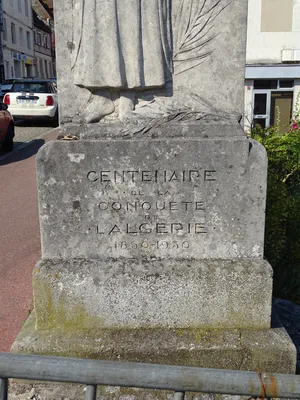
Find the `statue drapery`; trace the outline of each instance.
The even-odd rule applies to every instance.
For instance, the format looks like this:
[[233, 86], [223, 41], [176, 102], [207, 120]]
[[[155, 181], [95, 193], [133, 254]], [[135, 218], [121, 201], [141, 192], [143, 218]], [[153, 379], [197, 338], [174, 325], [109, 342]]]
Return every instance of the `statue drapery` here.
[[172, 39], [171, 16], [171, 0], [74, 0], [73, 11], [73, 41], [75, 46], [73, 50], [73, 70], [75, 84], [87, 88], [144, 89], [154, 87], [162, 87], [172, 76]]

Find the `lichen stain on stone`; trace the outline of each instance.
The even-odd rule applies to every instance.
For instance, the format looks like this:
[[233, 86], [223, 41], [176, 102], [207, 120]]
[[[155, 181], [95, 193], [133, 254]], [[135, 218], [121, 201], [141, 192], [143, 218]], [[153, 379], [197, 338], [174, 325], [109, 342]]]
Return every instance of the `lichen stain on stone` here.
[[80, 206], [80, 201], [79, 200], [75, 200], [74, 202], [73, 200], [73, 207], [76, 211], [76, 209], [80, 209], [81, 205]]
[[75, 47], [75, 46], [74, 42], [68, 41], [67, 43], [67, 47], [70, 52], [74, 51]]
[[53, 295], [53, 289], [50, 282], [45, 282], [45, 280], [35, 276], [33, 281], [35, 309], [36, 310], [37, 326], [40, 329], [55, 329], [64, 333], [87, 332], [87, 330], [92, 337], [94, 332], [104, 327], [104, 323], [103, 318], [89, 315], [83, 303], [79, 304], [79, 299], [76, 299], [76, 304], [72, 304], [72, 299], [68, 298], [66, 293], [62, 290], [57, 301]]
[[191, 327], [193, 328], [189, 328], [177, 329], [175, 331], [177, 336], [182, 337], [186, 336], [190, 336], [193, 340], [198, 342], [201, 343], [208, 343], [210, 344], [216, 341], [220, 341], [220, 339], [223, 334], [222, 330], [220, 331], [216, 329], [204, 328], [199, 328]]

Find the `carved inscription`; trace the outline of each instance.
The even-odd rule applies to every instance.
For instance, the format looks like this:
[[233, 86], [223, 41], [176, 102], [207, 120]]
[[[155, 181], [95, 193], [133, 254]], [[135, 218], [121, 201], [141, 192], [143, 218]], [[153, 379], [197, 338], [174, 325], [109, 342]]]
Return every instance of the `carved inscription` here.
[[114, 224], [112, 228], [107, 226], [107, 230], [100, 226], [96, 226], [97, 234], [106, 234], [110, 235], [119, 233], [126, 234], [131, 234], [135, 235], [140, 234], [151, 234], [153, 233], [157, 235], [164, 234], [168, 235], [173, 234], [179, 235], [190, 234], [203, 234], [207, 233], [205, 225], [205, 222], [199, 223], [200, 222], [183, 224], [178, 222], [174, 223], [164, 223], [160, 222], [155, 224], [145, 223], [132, 225], [128, 224]]
[[120, 171], [100, 170], [98, 171], [94, 170], [88, 172], [87, 179], [92, 182], [105, 183], [111, 182], [117, 184], [146, 182], [151, 183], [159, 183], [182, 182], [211, 181], [216, 181], [216, 170], [194, 170], [172, 171], [162, 171], [158, 170], [152, 171], [138, 171], [134, 170]]
[[141, 201], [121, 202], [116, 201], [114, 202], [100, 202], [98, 208], [103, 211], [106, 210], [111, 210], [118, 211], [125, 210], [128, 212], [133, 212], [141, 210], [145, 211], [154, 210], [161, 211], [165, 210], [172, 211], [196, 211], [198, 210], [205, 211], [204, 201], [193, 202], [189, 201], [183, 201], [179, 202], [171, 201], [172, 202], [158, 201], [153, 203], [145, 201]]
[[[96, 205], [97, 215], [95, 219], [98, 223], [90, 228], [90, 232], [101, 238], [107, 237], [112, 239], [114, 248], [122, 251], [135, 250], [184, 250], [190, 247], [189, 238], [196, 236], [200, 237], [208, 233], [206, 213], [206, 199], [201, 197], [198, 187], [203, 189], [203, 185], [210, 185], [217, 181], [217, 171], [213, 169], [190, 169], [178, 171], [160, 170], [123, 170], [119, 171], [113, 170], [94, 170], [86, 172], [86, 178], [97, 192], [98, 201]], [[199, 195], [199, 199], [195, 198], [195, 193]]]

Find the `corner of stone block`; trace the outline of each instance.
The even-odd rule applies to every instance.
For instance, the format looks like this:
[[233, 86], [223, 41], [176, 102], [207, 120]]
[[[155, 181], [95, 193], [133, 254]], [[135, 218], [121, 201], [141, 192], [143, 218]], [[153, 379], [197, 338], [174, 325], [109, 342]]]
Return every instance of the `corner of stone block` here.
[[45, 163], [47, 160], [55, 142], [53, 140], [46, 143], [42, 146], [39, 149], [36, 156], [36, 164], [39, 165]]
[[267, 152], [264, 146], [259, 142], [254, 139], [250, 138], [249, 141], [249, 154], [250, 156], [255, 153], [255, 158], [256, 158], [267, 161]]
[[39, 276], [37, 267], [33, 279], [34, 303], [36, 315], [36, 324], [38, 329], [52, 329], [61, 331], [63, 333], [70, 334], [78, 332], [80, 326], [83, 332], [87, 332], [92, 336], [100, 329], [104, 327], [104, 322], [102, 316], [94, 316], [89, 314], [83, 302], [78, 299], [74, 303], [63, 290], [56, 294], [52, 280], [55, 280], [59, 278], [58, 273], [54, 272], [50, 277]]

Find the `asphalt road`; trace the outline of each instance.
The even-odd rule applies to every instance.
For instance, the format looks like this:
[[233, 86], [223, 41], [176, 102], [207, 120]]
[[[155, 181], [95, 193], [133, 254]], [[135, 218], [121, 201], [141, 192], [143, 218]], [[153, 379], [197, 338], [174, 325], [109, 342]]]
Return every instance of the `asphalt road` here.
[[51, 123], [45, 122], [25, 121], [27, 122], [19, 121], [16, 122], [15, 131], [15, 147], [17, 147], [25, 142], [27, 142], [38, 137], [45, 135], [45, 133], [53, 129], [53, 127]]
[[35, 156], [39, 148], [47, 141], [57, 138], [57, 131], [48, 126], [30, 124], [30, 126], [16, 126], [15, 148], [13, 152], [8, 154], [0, 153], [0, 285], [0, 351], [9, 351], [10, 347], [23, 324], [32, 309], [32, 295], [31, 276], [34, 265], [40, 257], [40, 242], [37, 197], [35, 163]]

